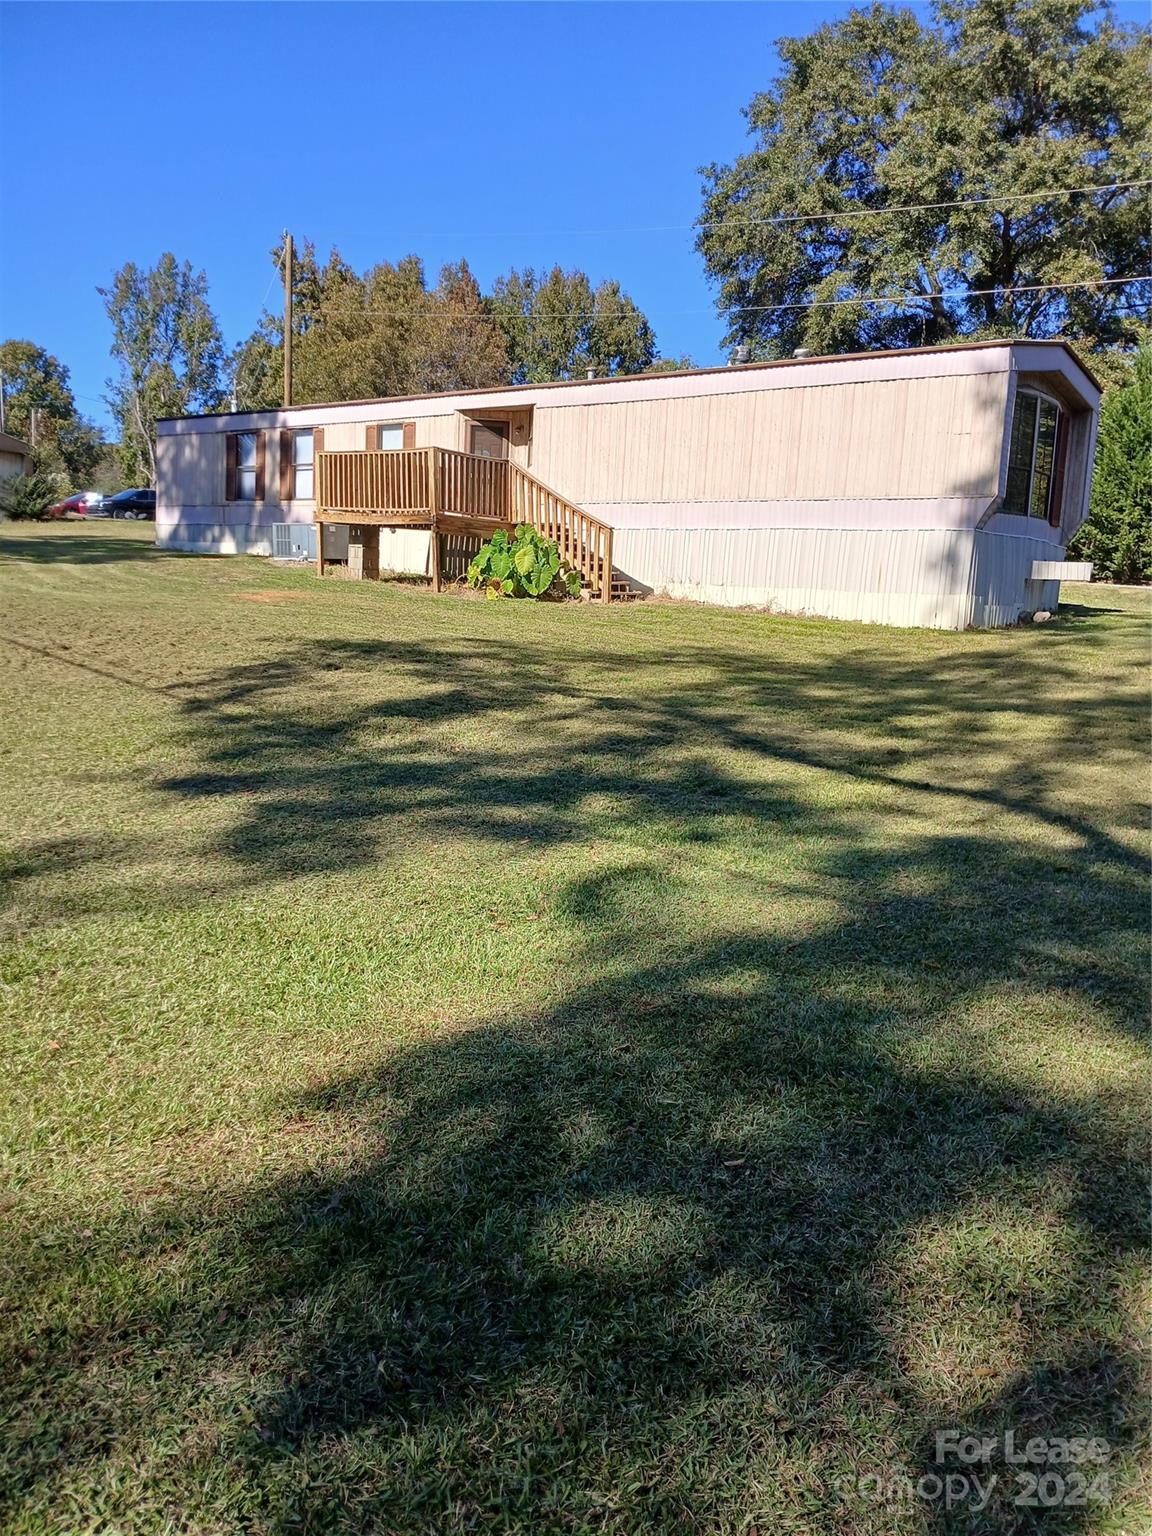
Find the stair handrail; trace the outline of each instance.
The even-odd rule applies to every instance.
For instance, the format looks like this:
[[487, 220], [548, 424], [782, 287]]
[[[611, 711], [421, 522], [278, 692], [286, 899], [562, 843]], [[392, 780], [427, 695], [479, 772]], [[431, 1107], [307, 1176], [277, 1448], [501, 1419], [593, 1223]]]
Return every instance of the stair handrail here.
[[578, 572], [594, 594], [606, 603], [611, 601], [613, 566], [613, 530], [611, 526], [578, 506], [521, 466], [508, 460], [509, 515], [511, 523], [526, 523], [557, 543], [561, 559]]

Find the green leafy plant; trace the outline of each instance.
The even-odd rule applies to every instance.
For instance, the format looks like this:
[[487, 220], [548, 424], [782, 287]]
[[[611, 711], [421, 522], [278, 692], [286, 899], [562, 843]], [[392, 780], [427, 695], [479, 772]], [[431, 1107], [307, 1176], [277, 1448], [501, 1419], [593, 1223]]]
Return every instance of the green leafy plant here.
[[42, 471], [35, 471], [31, 474], [12, 477], [0, 483], [0, 507], [10, 520], [38, 520], [44, 518], [48, 510], [60, 497], [54, 477]]
[[520, 524], [510, 533], [499, 528], [479, 551], [468, 567], [467, 582], [474, 588], [486, 587], [488, 598], [558, 598], [579, 596], [581, 586], [580, 575], [561, 560], [556, 542], [545, 538], [527, 524]]

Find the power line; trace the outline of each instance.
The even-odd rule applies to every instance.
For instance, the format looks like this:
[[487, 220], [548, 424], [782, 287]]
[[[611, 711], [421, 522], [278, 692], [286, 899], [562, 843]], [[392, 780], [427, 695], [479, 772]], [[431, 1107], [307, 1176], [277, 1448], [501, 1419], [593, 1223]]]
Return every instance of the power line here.
[[1152, 179], [1139, 180], [1070, 188], [1055, 188], [1015, 194], [998, 194], [979, 198], [942, 202], [893, 205], [881, 209], [859, 208], [826, 213], [808, 214], [793, 213], [771, 216], [761, 219], [726, 219], [700, 222], [692, 227], [722, 227], [731, 223], [761, 225], [796, 222], [839, 221], [846, 218], [872, 217], [892, 214], [985, 206], [989, 204], [1016, 201], [1040, 201], [1054, 197], [1141, 187], [1152, 185]]
[[983, 289], [944, 289], [939, 292], [896, 296], [861, 296], [835, 300], [807, 301], [765, 306], [739, 306], [719, 310], [721, 314], [749, 312], [774, 312], [782, 310], [831, 307], [861, 303], [878, 304], [907, 304], [936, 299], [969, 298], [993, 295], [1007, 296], [1011, 295], [1123, 284], [1152, 282], [1152, 275], [1084, 280], [1062, 283], [1028, 285], [1009, 288], [994, 287]]
[[267, 304], [268, 297], [273, 285], [277, 280], [281, 273], [283, 265], [284, 255], [284, 248], [282, 247], [274, 265], [274, 269], [265, 291], [260, 308], [262, 312]]
[[[705, 228], [716, 228], [731, 224], [759, 226], [811, 222], [835, 222], [850, 218], [880, 217], [894, 214], [985, 206], [995, 203], [1029, 201], [1152, 186], [1152, 178], [1083, 186], [1042, 189], [1032, 192], [998, 194], [977, 198], [942, 202], [893, 205], [881, 209], [861, 208], [811, 214], [785, 213], [761, 219], [726, 219], [679, 225], [525, 232], [502, 231], [411, 234], [409, 239], [546, 238], [556, 235], [660, 233]], [[1033, 288], [971, 290], [954, 290], [936, 295], [901, 296], [893, 299], [864, 297], [847, 300], [814, 301], [770, 306], [732, 306], [719, 309], [720, 315], [749, 312], [766, 312], [857, 303], [911, 303], [927, 297], [980, 296], [1100, 285], [1109, 283], [1147, 280], [1142, 278], [1089, 280], [1081, 283], [1037, 285]], [[518, 318], [535, 325], [557, 324], [579, 319], [633, 319], [633, 312], [570, 311], [558, 317], [527, 315]], [[421, 311], [400, 307], [392, 309], [363, 309], [353, 312], [360, 316], [417, 316]], [[283, 251], [278, 256], [259, 309], [264, 312], [269, 293], [282, 268]], [[710, 309], [686, 309], [669, 313], [690, 314], [712, 313]]]
[[976, 198], [937, 202], [911, 203], [880, 208], [851, 208], [813, 213], [787, 212], [762, 218], [729, 217], [692, 223], [654, 226], [602, 227], [539, 230], [440, 231], [407, 234], [405, 238], [413, 240], [505, 238], [512, 239], [538, 239], [569, 236], [648, 234], [690, 231], [699, 228], [715, 228], [730, 225], [769, 225], [781, 223], [834, 222], [849, 218], [878, 217], [896, 214], [983, 206], [1008, 202], [1031, 201], [1152, 186], [1152, 178], [1083, 186], [1048, 188], [1030, 192], [994, 194]]
[[[1089, 288], [1152, 282], [1152, 274], [1088, 279], [1067, 282], [978, 289], [960, 288], [943, 289], [938, 292], [881, 296], [863, 296], [826, 300], [797, 301], [772, 305], [715, 306], [720, 315], [840, 306], [863, 303], [874, 304], [912, 304], [934, 299], [969, 298], [997, 295], [1006, 297], [1017, 294]], [[560, 324], [579, 319], [632, 319], [643, 313], [638, 309], [627, 311], [568, 311], [555, 315], [517, 314], [514, 320], [527, 324]], [[356, 308], [346, 313], [348, 317], [419, 317], [428, 311], [407, 307], [382, 308]], [[664, 312], [668, 314], [705, 314], [713, 312], [711, 308], [691, 308]]]

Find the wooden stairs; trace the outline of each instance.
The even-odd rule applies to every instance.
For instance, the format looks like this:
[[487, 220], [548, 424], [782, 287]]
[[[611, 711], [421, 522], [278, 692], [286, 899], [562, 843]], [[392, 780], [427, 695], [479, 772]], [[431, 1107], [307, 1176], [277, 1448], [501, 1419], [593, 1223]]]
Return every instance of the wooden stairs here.
[[324, 526], [345, 523], [361, 549], [360, 569], [363, 575], [377, 574], [380, 565], [369, 546], [379, 546], [379, 527], [430, 530], [433, 590], [441, 591], [442, 537], [478, 534], [487, 537], [495, 528], [527, 524], [557, 544], [562, 561], [580, 574], [582, 589], [593, 601], [634, 601], [645, 595], [613, 567], [613, 528], [566, 499], [511, 460], [489, 458], [437, 447], [396, 451], [323, 451], [316, 454], [317, 571], [322, 575], [326, 564]]
[[[648, 594], [636, 586], [614, 567], [612, 571], [610, 590], [610, 601], [615, 602], [642, 601]], [[587, 580], [582, 580], [582, 593], [591, 599], [596, 596]]]

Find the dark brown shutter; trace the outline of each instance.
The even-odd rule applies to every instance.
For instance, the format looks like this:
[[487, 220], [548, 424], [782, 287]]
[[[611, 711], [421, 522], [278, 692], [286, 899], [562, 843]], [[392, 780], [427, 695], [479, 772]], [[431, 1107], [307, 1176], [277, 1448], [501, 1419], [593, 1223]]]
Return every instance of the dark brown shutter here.
[[318, 503], [321, 498], [321, 467], [319, 457], [324, 450], [324, 428], [313, 428], [313, 500]]
[[1053, 480], [1050, 494], [1049, 509], [1049, 521], [1051, 526], [1060, 528], [1062, 519], [1062, 510], [1067, 454], [1067, 444], [1069, 419], [1062, 411], [1058, 419]]
[[411, 451], [415, 449], [416, 445], [416, 423], [411, 421], [403, 423], [403, 433], [402, 446], [404, 451]]
[[288, 429], [282, 429], [279, 434], [279, 500], [282, 505], [292, 499], [294, 490], [293, 457], [293, 432]]
[[268, 433], [260, 431], [256, 434], [255, 497], [256, 502], [263, 502], [265, 498], [266, 437]]
[[370, 423], [365, 426], [365, 447], [366, 451], [377, 451], [380, 445], [379, 438], [379, 429], [378, 424]]
[[229, 433], [226, 437], [225, 486], [225, 502], [231, 502], [237, 501], [237, 479], [238, 441], [237, 434]]

